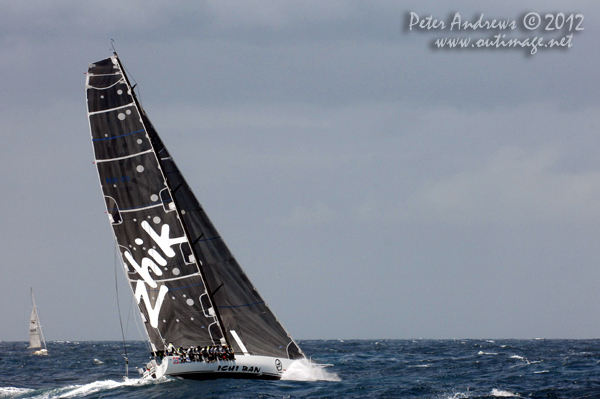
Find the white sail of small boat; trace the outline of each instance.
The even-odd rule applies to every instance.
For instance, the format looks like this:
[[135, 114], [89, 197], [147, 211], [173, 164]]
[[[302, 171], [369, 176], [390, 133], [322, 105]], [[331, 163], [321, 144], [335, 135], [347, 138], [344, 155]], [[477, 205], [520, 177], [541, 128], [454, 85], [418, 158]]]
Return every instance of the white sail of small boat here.
[[32, 310], [29, 328], [29, 341], [30, 343], [28, 349], [39, 349], [32, 353], [38, 355], [47, 355], [48, 352], [42, 330], [33, 293], [33, 291], [31, 288], [32, 305], [33, 303]]
[[275, 316], [235, 259], [204, 211], [140, 105], [116, 53], [109, 58], [90, 64], [86, 79], [88, 115], [96, 166], [109, 220], [126, 275], [138, 304], [154, 357], [148, 365], [146, 374], [156, 377], [168, 375], [194, 379], [209, 379], [225, 377], [242, 378], [278, 379], [295, 360], [306, 359], [300, 348]]

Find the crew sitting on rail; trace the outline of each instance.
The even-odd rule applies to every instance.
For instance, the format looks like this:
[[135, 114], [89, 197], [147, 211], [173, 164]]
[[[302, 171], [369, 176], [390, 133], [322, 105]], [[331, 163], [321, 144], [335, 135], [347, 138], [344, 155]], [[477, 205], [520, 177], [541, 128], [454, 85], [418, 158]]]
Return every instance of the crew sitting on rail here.
[[[166, 354], [172, 356], [178, 356], [180, 359], [180, 363], [200, 361], [211, 362], [218, 360], [220, 361], [235, 360], [235, 356], [233, 351], [229, 346], [225, 345], [199, 347], [191, 346], [186, 350], [182, 347], [177, 348], [170, 342], [166, 350]], [[158, 351], [153, 353], [154, 354], [161, 357], [163, 356], [163, 352]]]

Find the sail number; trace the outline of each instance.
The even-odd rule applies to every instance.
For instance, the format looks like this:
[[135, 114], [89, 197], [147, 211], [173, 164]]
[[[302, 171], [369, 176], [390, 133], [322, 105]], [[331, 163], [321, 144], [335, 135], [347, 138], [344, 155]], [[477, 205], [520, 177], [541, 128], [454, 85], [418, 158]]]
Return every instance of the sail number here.
[[109, 177], [105, 178], [106, 183], [111, 184], [115, 184], [121, 182], [127, 182], [131, 179], [127, 176], [123, 176], [119, 177]]

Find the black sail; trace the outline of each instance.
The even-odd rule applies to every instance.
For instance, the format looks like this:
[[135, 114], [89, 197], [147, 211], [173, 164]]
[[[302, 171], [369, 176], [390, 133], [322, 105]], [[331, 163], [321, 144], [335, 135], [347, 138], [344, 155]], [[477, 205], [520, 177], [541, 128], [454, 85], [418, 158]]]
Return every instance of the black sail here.
[[139, 306], [150, 340], [157, 349], [162, 349], [170, 342], [177, 346], [228, 344], [239, 354], [272, 356], [296, 359], [304, 357], [303, 353], [276, 318], [237, 262], [204, 211], [141, 107], [116, 55], [90, 65], [86, 83], [89, 121], [96, 163], [109, 220], [112, 226], [117, 247], [121, 253], [125, 272]]

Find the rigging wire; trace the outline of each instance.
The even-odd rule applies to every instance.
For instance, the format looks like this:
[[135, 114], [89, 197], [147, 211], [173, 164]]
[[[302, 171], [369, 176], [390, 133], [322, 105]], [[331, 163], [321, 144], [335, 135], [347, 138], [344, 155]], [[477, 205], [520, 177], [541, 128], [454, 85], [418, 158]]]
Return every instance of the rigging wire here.
[[126, 373], [127, 378], [128, 376], [128, 357], [125, 337], [121, 315], [119, 296], [118, 286], [117, 269], [117, 247], [115, 246], [114, 266], [115, 274], [115, 285], [117, 304], [119, 315], [119, 319], [121, 330], [123, 342], [125, 361]]

